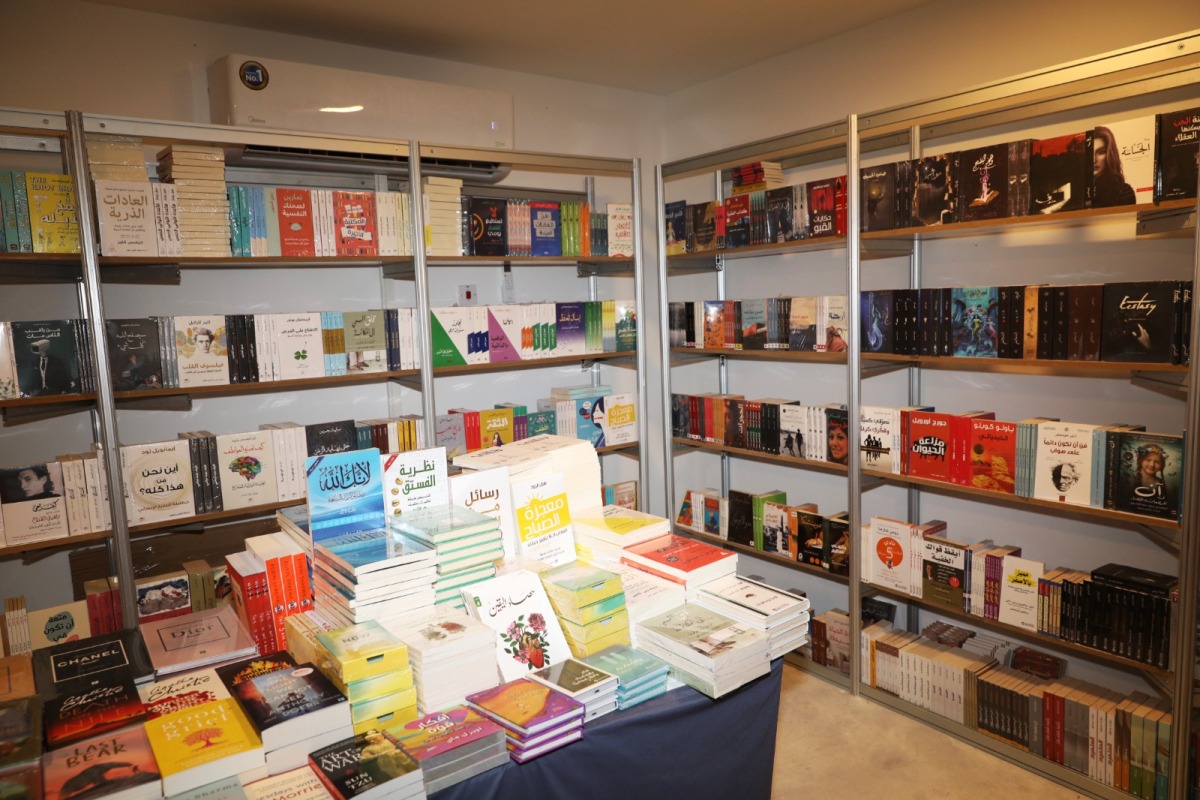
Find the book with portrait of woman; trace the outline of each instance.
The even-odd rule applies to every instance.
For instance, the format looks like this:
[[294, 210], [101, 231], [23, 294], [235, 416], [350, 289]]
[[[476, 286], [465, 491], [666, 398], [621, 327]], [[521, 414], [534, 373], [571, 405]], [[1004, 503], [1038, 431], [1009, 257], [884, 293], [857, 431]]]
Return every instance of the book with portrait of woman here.
[[1182, 436], [1134, 431], [1123, 431], [1115, 434], [1118, 442], [1112, 452], [1115, 462], [1107, 465], [1107, 485], [1105, 506], [1115, 510], [1173, 520], [1179, 519], [1179, 498], [1184, 461]]
[[1088, 132], [1087, 142], [1091, 179], [1089, 186], [1089, 196], [1093, 208], [1152, 203], [1154, 194], [1155, 118], [1150, 115], [1118, 122], [1105, 121]]

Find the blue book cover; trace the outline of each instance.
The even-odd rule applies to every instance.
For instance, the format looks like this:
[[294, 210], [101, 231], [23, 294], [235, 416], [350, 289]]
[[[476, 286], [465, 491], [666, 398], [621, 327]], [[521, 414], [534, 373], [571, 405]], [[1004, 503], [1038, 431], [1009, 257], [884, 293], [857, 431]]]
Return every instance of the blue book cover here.
[[371, 529], [325, 539], [315, 546], [317, 560], [351, 579], [382, 569], [426, 561], [431, 566], [435, 563], [436, 552], [430, 545], [396, 531], [385, 529]]
[[952, 289], [952, 332], [954, 347], [953, 355], [957, 357], [996, 357], [998, 333], [998, 288], [994, 286], [956, 288]]
[[604, 430], [601, 426], [601, 419], [595, 417], [595, 412], [604, 408], [601, 396], [574, 400], [576, 411], [576, 424], [577, 438], [589, 441], [595, 447], [605, 447], [605, 435]]
[[314, 544], [333, 537], [365, 530], [386, 528], [385, 502], [379, 449], [372, 448], [306, 458], [307, 507], [311, 533]]
[[532, 256], [562, 256], [562, 249], [560, 232], [561, 226], [561, 212], [559, 203], [535, 201], [530, 203], [532, 238]]

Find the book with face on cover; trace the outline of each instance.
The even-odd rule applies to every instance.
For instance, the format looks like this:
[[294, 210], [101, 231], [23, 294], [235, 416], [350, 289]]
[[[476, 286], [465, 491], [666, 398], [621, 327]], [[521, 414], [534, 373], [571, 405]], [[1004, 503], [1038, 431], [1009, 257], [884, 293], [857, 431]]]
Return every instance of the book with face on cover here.
[[511, 680], [532, 671], [568, 658], [570, 654], [566, 640], [537, 574], [529, 570], [519, 569], [464, 588], [462, 594], [468, 613], [494, 630], [497, 637], [497, 656], [502, 677], [506, 680]]
[[220, 385], [229, 383], [229, 356], [225, 317], [216, 315], [178, 316], [174, 317], [175, 333], [175, 347], [180, 387], [188, 387], [206, 385]]

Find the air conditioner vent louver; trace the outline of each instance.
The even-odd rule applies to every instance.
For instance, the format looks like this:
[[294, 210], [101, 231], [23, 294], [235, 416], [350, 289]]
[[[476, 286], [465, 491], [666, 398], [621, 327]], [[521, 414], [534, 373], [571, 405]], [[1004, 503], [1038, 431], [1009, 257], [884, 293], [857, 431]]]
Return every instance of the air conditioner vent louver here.
[[[246, 145], [240, 153], [227, 154], [227, 163], [242, 166], [265, 166], [282, 167], [289, 166], [299, 169], [362, 174], [380, 174], [405, 177], [409, 175], [408, 157], [379, 154], [360, 154], [304, 148], [294, 148], [266, 145]], [[509, 174], [510, 169], [502, 164], [435, 159], [422, 162], [422, 174], [460, 178], [467, 182], [488, 184], [499, 182]]]

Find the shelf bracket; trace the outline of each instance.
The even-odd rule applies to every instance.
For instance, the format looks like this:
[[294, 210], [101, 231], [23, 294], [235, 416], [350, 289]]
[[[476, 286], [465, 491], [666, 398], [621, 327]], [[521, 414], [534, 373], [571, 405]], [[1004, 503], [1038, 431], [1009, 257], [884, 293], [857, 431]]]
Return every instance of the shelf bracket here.
[[1181, 546], [1178, 536], [1167, 530], [1154, 527], [1149, 525], [1140, 524], [1136, 527], [1142, 535], [1164, 549], [1176, 555], [1179, 553]]
[[592, 362], [588, 363], [589, 368], [592, 363], [601, 363], [612, 366], [618, 367], [635, 369], [637, 368], [636, 357], [636, 353], [632, 352], [625, 356], [602, 360], [602, 362]]
[[681, 366], [699, 362], [710, 362], [712, 356], [686, 353], [674, 352], [671, 355], [672, 366]]
[[381, 273], [384, 278], [394, 280], [413, 280], [415, 276], [415, 265], [411, 262], [384, 262], [381, 267]]
[[699, 449], [694, 445], [677, 442], [672, 442], [672, 455], [676, 455], [688, 452], [695, 452]]
[[173, 395], [158, 397], [116, 398], [116, 404], [124, 410], [156, 410], [178, 412], [186, 412], [192, 410], [193, 400], [191, 394]]
[[905, 369], [915, 365], [917, 362], [907, 361], [873, 361], [868, 358], [863, 360], [861, 364], [861, 373], [863, 377], [872, 377]]
[[871, 476], [864, 475], [861, 479], [861, 491], [867, 491], [886, 484], [887, 482], [880, 478]]
[[75, 283], [81, 281], [81, 273], [79, 265], [57, 264], [24, 264], [14, 263], [4, 265], [3, 271], [0, 283], [9, 284], [38, 283]]
[[130, 284], [161, 285], [179, 286], [181, 282], [181, 273], [179, 265], [169, 264], [154, 264], [150, 265], [126, 266], [116, 265], [103, 267], [101, 276], [103, 283]]
[[417, 374], [393, 377], [389, 381], [412, 390], [421, 391], [421, 378], [419, 373]]
[[577, 277], [590, 277], [631, 275], [633, 271], [633, 264], [624, 262], [610, 263], [579, 261], [577, 265]]
[[863, 258], [874, 259], [909, 257], [913, 251], [912, 241], [904, 239], [862, 239], [861, 244], [861, 253]]
[[1168, 395], [1186, 398], [1187, 392], [1186, 380], [1187, 376], [1183, 373], [1166, 373], [1133, 371], [1130, 376], [1130, 380], [1133, 385], [1159, 392]]
[[1160, 237], [1191, 236], [1196, 226], [1197, 216], [1197, 210], [1193, 207], [1156, 211], [1139, 212], [1136, 228], [1136, 236], [1141, 237]]
[[23, 406], [6, 408], [0, 411], [5, 425], [16, 425], [44, 421], [96, 407], [92, 400], [74, 402], [56, 403], [52, 405]]

